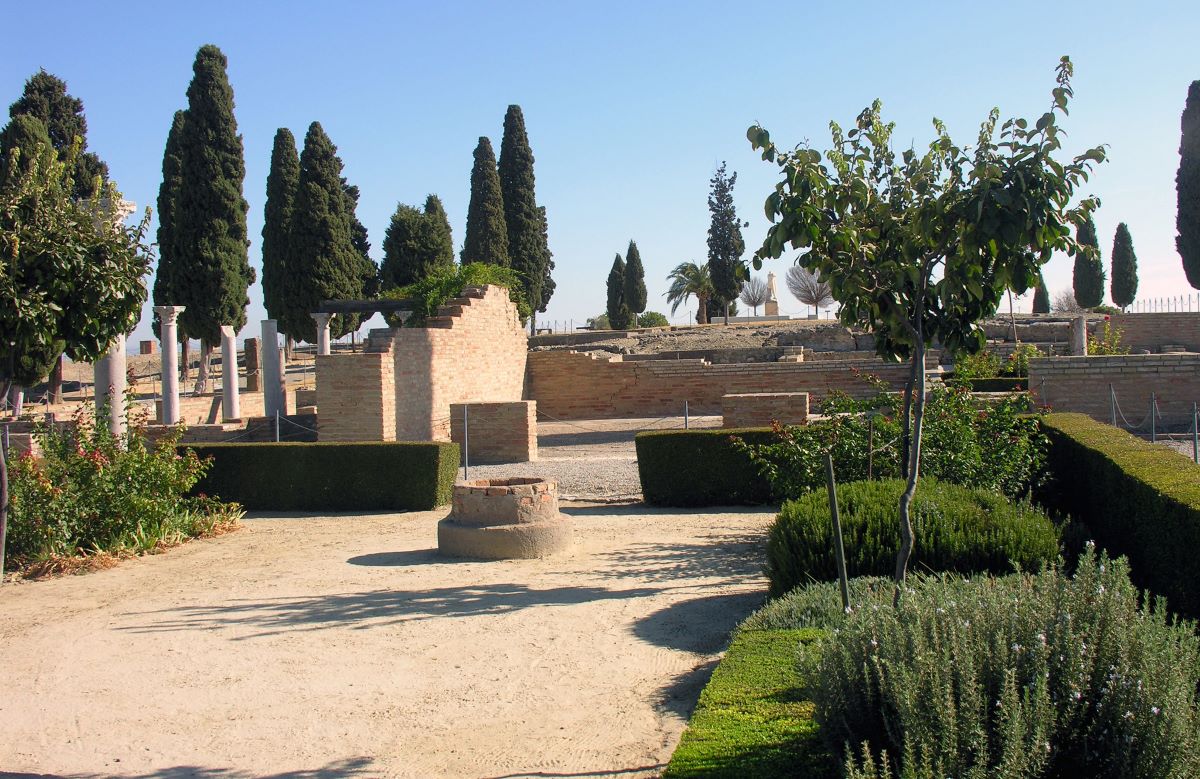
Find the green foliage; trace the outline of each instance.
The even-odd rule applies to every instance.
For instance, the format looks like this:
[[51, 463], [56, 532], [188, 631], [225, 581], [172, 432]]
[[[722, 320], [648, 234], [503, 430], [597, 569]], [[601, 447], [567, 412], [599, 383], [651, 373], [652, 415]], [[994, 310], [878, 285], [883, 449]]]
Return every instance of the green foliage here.
[[1114, 304], [1123, 309], [1135, 301], [1138, 284], [1137, 269], [1137, 260], [1129, 230], [1123, 221], [1116, 229], [1111, 260], [1112, 265], [1111, 294]]
[[746, 451], [734, 445], [734, 437], [750, 444], [767, 444], [777, 438], [769, 428], [752, 429], [710, 429], [655, 431], [638, 433], [635, 439], [639, 476], [644, 499], [650, 505], [683, 507], [721, 505], [762, 504], [771, 501], [771, 488]]
[[1039, 275], [1038, 280], [1032, 304], [1032, 313], [1037, 314], [1046, 314], [1050, 313], [1051, 307], [1049, 293], [1043, 278]]
[[212, 458], [212, 467], [193, 490], [235, 501], [251, 510], [308, 511], [430, 510], [450, 502], [460, 456], [459, 445], [447, 442], [399, 442], [327, 443], [229, 443], [194, 446], [201, 456]]
[[[68, 94], [66, 82], [42, 69], [26, 81], [21, 98], [10, 106], [10, 118], [16, 120], [20, 115], [35, 118], [45, 125], [51, 144], [58, 154], [60, 161], [65, 161], [72, 155], [73, 194], [80, 198], [91, 198], [98, 192], [97, 178], [101, 185], [108, 180], [108, 167], [96, 154], [87, 151], [87, 125], [82, 101]], [[77, 138], [79, 143], [78, 151], [71, 151]]]
[[624, 330], [630, 326], [632, 314], [625, 302], [625, 285], [626, 267], [621, 255], [617, 254], [607, 279], [607, 298], [606, 313], [612, 330]]
[[544, 289], [551, 270], [551, 253], [548, 247], [545, 209], [537, 207], [535, 194], [534, 159], [528, 140], [522, 111], [518, 105], [509, 105], [504, 120], [504, 131], [498, 165], [498, 172], [508, 239], [508, 253], [512, 269], [517, 271], [523, 283], [524, 294], [535, 310], [544, 311], [554, 288]]
[[737, 315], [739, 310], [736, 300], [731, 300], [727, 302], [722, 301], [715, 297], [711, 297], [707, 302], [706, 317], [708, 323], [713, 323], [726, 314], [731, 317]]
[[1100, 254], [1095, 224], [1090, 216], [1077, 227], [1077, 241], [1079, 245], [1088, 247], [1088, 252], [1076, 253], [1073, 270], [1073, 291], [1076, 302], [1084, 308], [1090, 309], [1103, 304], [1105, 274]]
[[[46, 126], [41, 120], [29, 115], [17, 115], [0, 132], [0, 181], [11, 179], [15, 182], [22, 172], [27, 172], [35, 161], [41, 147], [47, 147], [51, 145], [50, 139]], [[17, 155], [12, 154], [14, 150], [19, 151]]]
[[1087, 351], [1089, 355], [1097, 356], [1108, 355], [1119, 355], [1128, 354], [1130, 349], [1121, 343], [1123, 330], [1113, 326], [1110, 319], [1106, 316], [1103, 322], [1101, 333], [1097, 336], [1087, 333]]
[[[1013, 503], [1003, 496], [987, 490], [963, 487], [926, 478], [919, 485], [911, 508], [917, 540], [913, 562], [924, 570], [935, 571], [1006, 573], [1015, 569], [1032, 570], [1054, 561], [1058, 554], [1058, 533], [1046, 514], [1028, 503]], [[814, 492], [784, 503], [768, 537], [766, 571], [773, 597], [811, 581], [829, 581], [837, 578], [828, 495], [823, 492]], [[895, 507], [904, 489], [904, 481], [894, 479], [882, 481], [858, 481], [839, 485], [838, 500], [849, 576], [881, 576], [892, 572], [899, 543], [898, 520]]]
[[[158, 262], [153, 286], [152, 299], [155, 306], [179, 305], [180, 295], [178, 291], [180, 283], [179, 275], [180, 263], [177, 253], [177, 233], [176, 229], [180, 191], [182, 186], [182, 171], [181, 144], [185, 111], [176, 111], [166, 142], [162, 166], [162, 176], [157, 201], [159, 223], [157, 232]], [[152, 321], [152, 328], [155, 335], [161, 338], [161, 324], [159, 316], [155, 311]], [[179, 337], [181, 341], [188, 338], [179, 327]]]
[[917, 579], [898, 607], [856, 608], [815, 652], [802, 657], [800, 674], [809, 679], [822, 734], [831, 748], [842, 751], [850, 779], [973, 777], [1070, 777], [1182, 779], [1200, 774], [1200, 643], [1192, 623], [1170, 624], [1162, 609], [1140, 604], [1124, 560], [1111, 560], [1088, 551], [1080, 560], [1074, 579], [1051, 567], [1038, 574], [964, 580], [953, 577]]
[[607, 313], [603, 313], [588, 319], [588, 325], [594, 330], [612, 330], [611, 325], [609, 321]]
[[655, 327], [668, 327], [670, 323], [667, 317], [662, 313], [653, 311], [647, 311], [638, 316], [640, 327], [646, 328]]
[[[382, 297], [386, 299], [412, 299], [415, 304], [411, 314], [403, 324], [410, 327], [424, 327], [427, 319], [438, 315], [438, 310], [454, 299], [461, 297], [467, 287], [481, 287], [489, 284], [507, 288], [511, 299], [516, 307], [522, 324], [528, 320], [530, 308], [525, 298], [519, 278], [513, 269], [486, 263], [474, 263], [466, 265], [455, 265], [434, 268], [426, 277], [412, 284], [387, 291]], [[399, 327], [400, 321], [394, 317], [388, 317], [389, 324]]]
[[216, 523], [237, 517], [238, 508], [205, 499], [185, 497], [209, 467], [190, 450], [174, 450], [182, 429], [173, 430], [159, 446], [148, 445], [136, 427], [123, 440], [113, 436], [105, 425], [97, 425], [94, 414], [86, 404], [76, 416], [75, 425], [43, 427], [35, 434], [43, 453], [39, 460], [27, 455], [10, 464], [11, 496], [8, 553], [20, 566], [94, 552], [144, 552], [210, 531]]
[[[751, 615], [739, 626], [739, 630], [793, 630], [805, 628], [831, 630], [840, 626], [846, 616], [842, 605], [839, 581], [811, 582], [797, 587], [769, 601]], [[895, 584], [888, 578], [861, 576], [849, 579], [848, 587], [852, 609], [858, 609], [891, 606]]]
[[[350, 222], [351, 244], [356, 252], [354, 273], [360, 280], [363, 298], [375, 298], [379, 292], [379, 268], [369, 255], [370, 247], [367, 228], [357, 219], [356, 210], [360, 194], [358, 187], [349, 184], [343, 176], [342, 181], [344, 193], [347, 199], [346, 207]], [[355, 316], [345, 332], [356, 328], [362, 320], [362, 316]]]
[[746, 247], [740, 230], [745, 225], [737, 217], [732, 194], [738, 173], [726, 174], [726, 163], [722, 162], [710, 182], [708, 205], [711, 217], [707, 240], [708, 250], [708, 263], [714, 291], [713, 298], [724, 304], [729, 303], [738, 297], [746, 273], [741, 259]]
[[432, 194], [427, 197], [424, 210], [400, 203], [392, 217], [384, 239], [384, 259], [380, 269], [382, 286], [386, 290], [415, 283], [439, 268], [452, 268], [454, 264], [452, 237], [447, 217], [439, 198]]
[[1177, 199], [1177, 230], [1176, 245], [1188, 280], [1193, 288], [1200, 289], [1200, 79], [1191, 83], [1181, 121], [1180, 163], [1176, 177]]
[[1050, 508], [1071, 516], [1086, 525], [1095, 540], [1112, 554], [1129, 556], [1135, 583], [1167, 598], [1172, 610], [1191, 617], [1200, 616], [1200, 561], [1194, 551], [1200, 548], [1200, 468], [1175, 451], [1143, 441], [1121, 430], [1079, 414], [1051, 414], [1042, 418], [1042, 425], [1050, 441], [1047, 464], [1053, 478], [1037, 492], [1038, 499]]
[[708, 303], [715, 293], [708, 264], [698, 264], [694, 262], [685, 262], [676, 266], [667, 278], [670, 284], [666, 297], [671, 306], [671, 313], [675, 314], [679, 306], [686, 303], [691, 296], [697, 296], [698, 308], [696, 319], [697, 324], [708, 324], [707, 310]]
[[647, 303], [647, 294], [644, 269], [636, 243], [632, 239], [629, 244], [625, 258], [625, 267], [623, 283], [623, 300], [624, 304], [634, 316], [633, 321], [636, 327], [640, 323], [636, 315], [645, 311]]
[[1033, 344], [1022, 343], [1017, 345], [1007, 358], [1002, 359], [992, 351], [986, 349], [974, 354], [966, 353], [955, 356], [954, 371], [954, 380], [968, 380], [994, 378], [1027, 378], [1030, 359], [1047, 356]]
[[474, 163], [471, 176], [471, 193], [468, 210], [464, 244], [461, 254], [461, 260], [464, 265], [475, 263], [486, 263], [508, 267], [510, 263], [507, 227], [505, 221], [505, 207], [497, 165], [490, 141], [487, 137], [480, 137], [474, 153]]
[[309, 312], [298, 311], [291, 300], [294, 294], [294, 283], [300, 271], [291, 251], [291, 233], [301, 169], [294, 135], [286, 128], [279, 128], [275, 135], [266, 187], [266, 200], [262, 233], [262, 281], [264, 302], [268, 317], [276, 320], [279, 331], [290, 336], [296, 335], [304, 325], [299, 318], [309, 319]]

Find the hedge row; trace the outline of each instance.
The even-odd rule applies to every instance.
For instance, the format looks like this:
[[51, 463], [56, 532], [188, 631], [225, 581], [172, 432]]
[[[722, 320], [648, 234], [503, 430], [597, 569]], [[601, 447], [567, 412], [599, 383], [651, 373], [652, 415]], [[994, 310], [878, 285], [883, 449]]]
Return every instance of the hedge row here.
[[648, 505], [687, 507], [719, 505], [762, 504], [771, 502], [771, 486], [745, 453], [735, 449], [731, 442], [731, 436], [737, 436], [748, 443], [765, 444], [777, 441], [777, 436], [768, 428], [655, 431], [639, 433], [635, 439], [638, 466], [643, 496]]
[[1170, 609], [1190, 617], [1200, 616], [1200, 477], [1200, 467], [1171, 449], [1147, 442], [1081, 414], [1061, 413], [1044, 416], [1042, 426], [1051, 443], [1047, 462], [1052, 478], [1037, 497], [1048, 507], [1069, 514], [1086, 525], [1095, 541], [1114, 555], [1129, 557], [1134, 583], [1167, 598]]
[[322, 443], [222, 443], [186, 446], [204, 457], [212, 457], [212, 467], [193, 491], [233, 501], [250, 510], [315, 511], [428, 510], [450, 502], [460, 456], [458, 444], [446, 442], [397, 442], [345, 443], [328, 442]]

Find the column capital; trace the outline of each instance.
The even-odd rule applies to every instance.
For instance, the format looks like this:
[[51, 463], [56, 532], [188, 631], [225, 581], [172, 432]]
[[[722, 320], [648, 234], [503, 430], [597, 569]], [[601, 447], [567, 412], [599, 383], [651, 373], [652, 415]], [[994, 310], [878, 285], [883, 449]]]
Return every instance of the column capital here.
[[237, 333], [233, 326], [229, 325], [220, 326], [220, 331], [223, 338], [235, 338]]
[[172, 325], [176, 324], [176, 317], [187, 308], [183, 306], [154, 306], [154, 311], [159, 315], [160, 320], [163, 324]]
[[315, 321], [319, 327], [328, 323], [333, 314], [328, 312], [312, 312], [310, 315]]

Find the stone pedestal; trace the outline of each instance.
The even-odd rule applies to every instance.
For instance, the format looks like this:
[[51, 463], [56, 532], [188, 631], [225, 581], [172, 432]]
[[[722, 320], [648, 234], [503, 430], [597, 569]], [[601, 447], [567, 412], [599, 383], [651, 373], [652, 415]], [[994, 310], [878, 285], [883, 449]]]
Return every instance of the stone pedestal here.
[[330, 320], [333, 315], [329, 313], [320, 312], [311, 314], [316, 326], [317, 340], [317, 355], [326, 355], [330, 354]]
[[259, 338], [246, 338], [243, 345], [246, 367], [246, 392], [260, 392], [262, 388], [261, 363], [261, 342]]
[[1071, 322], [1070, 329], [1071, 356], [1087, 356], [1087, 317], [1083, 315], [1079, 315]]
[[573, 529], [570, 521], [558, 512], [557, 482], [535, 478], [511, 478], [469, 481], [454, 485], [452, 512], [438, 524], [439, 552], [444, 555], [492, 560], [538, 558], [566, 550], [572, 545]]
[[262, 362], [261, 373], [263, 381], [264, 403], [264, 414], [268, 417], [286, 413], [284, 405], [282, 364], [278, 341], [277, 321], [273, 320], [262, 320]]
[[222, 386], [223, 421], [233, 421], [241, 419], [239, 388], [239, 376], [237, 359], [236, 334], [232, 326], [221, 326], [222, 344], [222, 367], [223, 371]]
[[125, 403], [125, 393], [127, 386], [126, 338], [120, 334], [110, 346], [106, 354], [94, 365], [95, 401], [99, 423], [102, 414], [107, 419], [109, 428], [113, 435], [122, 439], [126, 430]]
[[182, 306], [155, 306], [155, 312], [160, 316], [161, 353], [162, 412], [160, 420], [163, 425], [173, 425], [179, 423], [179, 386], [177, 316], [186, 309]]

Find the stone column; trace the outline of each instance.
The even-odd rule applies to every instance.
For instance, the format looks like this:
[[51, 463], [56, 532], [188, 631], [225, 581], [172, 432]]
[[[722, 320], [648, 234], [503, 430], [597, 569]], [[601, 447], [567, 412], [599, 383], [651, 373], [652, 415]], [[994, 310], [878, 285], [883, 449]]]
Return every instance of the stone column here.
[[182, 306], [155, 306], [155, 311], [160, 318], [162, 404], [161, 423], [165, 425], [173, 425], [179, 423], [179, 378], [178, 361], [179, 347], [177, 329], [177, 316], [186, 309]]
[[109, 428], [114, 436], [123, 437], [125, 432], [125, 393], [127, 385], [126, 360], [126, 340], [124, 335], [119, 335], [110, 346], [106, 354], [94, 365], [95, 401], [98, 415], [102, 413], [104, 406], [108, 405], [108, 418]]
[[261, 352], [260, 345], [262, 341], [258, 338], [246, 338], [243, 344], [246, 366], [246, 392], [258, 392], [262, 391], [261, 362]]
[[1071, 356], [1085, 356], [1088, 354], [1087, 349], [1087, 317], [1084, 315], [1079, 315], [1071, 322], [1070, 329], [1071, 351]]
[[262, 320], [262, 349], [261, 370], [263, 382], [264, 402], [264, 415], [273, 418], [277, 412], [281, 414], [285, 413], [283, 393], [283, 376], [281, 358], [278, 341], [277, 320]]
[[222, 342], [222, 364], [223, 370], [222, 393], [223, 420], [228, 421], [241, 420], [239, 389], [239, 374], [237, 360], [236, 333], [233, 326], [221, 326]]
[[311, 316], [316, 323], [317, 341], [317, 354], [322, 355], [326, 355], [330, 354], [330, 321], [332, 314], [323, 312], [311, 313]]
[[10, 388], [8, 399], [9, 406], [13, 413], [14, 418], [19, 418], [23, 411], [23, 405], [25, 392], [24, 388], [14, 383]]

